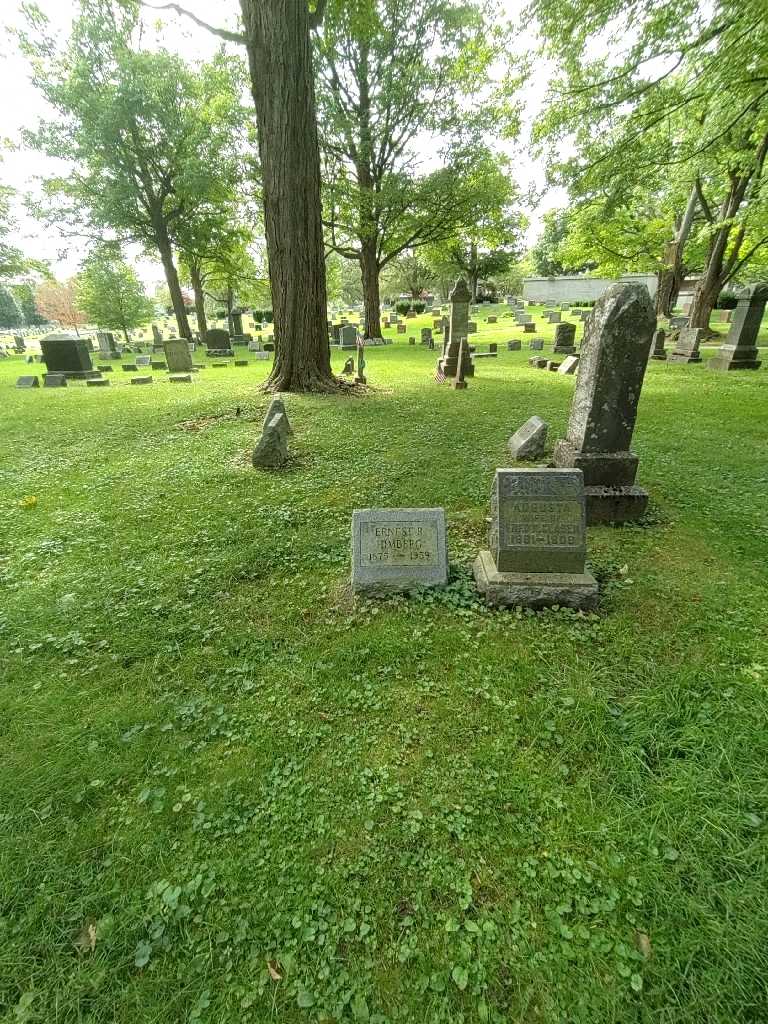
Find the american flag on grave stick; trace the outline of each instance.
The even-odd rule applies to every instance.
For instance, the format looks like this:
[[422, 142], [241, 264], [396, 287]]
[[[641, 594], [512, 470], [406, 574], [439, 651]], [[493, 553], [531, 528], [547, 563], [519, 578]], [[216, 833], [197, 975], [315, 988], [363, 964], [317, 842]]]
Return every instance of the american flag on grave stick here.
[[443, 370], [439, 364], [438, 365], [435, 374], [435, 379], [437, 383], [444, 383], [446, 380], [445, 374]]

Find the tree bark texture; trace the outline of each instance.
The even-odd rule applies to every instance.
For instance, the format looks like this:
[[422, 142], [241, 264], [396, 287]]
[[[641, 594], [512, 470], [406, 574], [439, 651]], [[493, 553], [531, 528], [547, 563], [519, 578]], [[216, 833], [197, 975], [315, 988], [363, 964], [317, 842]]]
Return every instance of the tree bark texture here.
[[190, 276], [194, 294], [195, 300], [196, 317], [200, 342], [204, 343], [206, 340], [208, 325], [205, 310], [205, 297], [200, 268], [194, 261], [190, 261]]
[[670, 317], [678, 298], [680, 289], [685, 277], [685, 268], [683, 262], [684, 249], [690, 233], [698, 201], [697, 191], [695, 187], [691, 191], [685, 212], [678, 225], [674, 238], [668, 243], [664, 256], [664, 266], [659, 275], [659, 281], [656, 298], [656, 315]]
[[382, 337], [380, 310], [380, 271], [378, 263], [375, 238], [369, 238], [362, 242], [360, 260], [364, 308], [364, 338], [378, 338]]
[[262, 171], [265, 229], [275, 324], [275, 362], [266, 386], [273, 390], [298, 391], [330, 391], [340, 386], [331, 372], [320, 190], [320, 170], [309, 12], [306, 0], [241, 0], [253, 96], [257, 116], [259, 151]]
[[181, 290], [178, 274], [174, 261], [170, 240], [164, 223], [155, 226], [156, 240], [168, 287], [180, 337], [191, 340], [191, 332]]

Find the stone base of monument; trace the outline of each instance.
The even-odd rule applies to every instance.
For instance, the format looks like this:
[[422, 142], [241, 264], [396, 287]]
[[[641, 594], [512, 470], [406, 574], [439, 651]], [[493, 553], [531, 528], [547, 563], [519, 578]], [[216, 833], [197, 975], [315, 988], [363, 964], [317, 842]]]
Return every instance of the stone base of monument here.
[[715, 356], [707, 362], [708, 367], [714, 370], [725, 371], [745, 369], [758, 369], [761, 365], [761, 360], [757, 359], [759, 353], [757, 348], [739, 348], [723, 345]]
[[[442, 358], [438, 361], [438, 365], [447, 379], [452, 379], [456, 377], [458, 359], [455, 357], [448, 357]], [[464, 360], [463, 377], [474, 377], [475, 372], [475, 368], [473, 363], [469, 357]]]
[[650, 358], [654, 360], [663, 361], [667, 360], [667, 352], [660, 352], [658, 353], [652, 353]]
[[702, 357], [698, 352], [689, 354], [690, 353], [683, 353], [673, 352], [667, 356], [668, 362], [679, 363], [698, 363], [702, 362]]
[[587, 524], [591, 526], [609, 523], [631, 522], [642, 517], [648, 505], [649, 495], [642, 487], [634, 486], [585, 486]]
[[586, 609], [594, 608], [598, 602], [599, 592], [597, 581], [588, 573], [515, 573], [498, 571], [490, 551], [482, 549], [476, 558], [473, 568], [476, 584], [487, 605], [499, 607], [520, 607], [541, 608], [559, 606]]
[[564, 345], [556, 345], [553, 350], [553, 354], [572, 355], [576, 354], [576, 350], [575, 345]]
[[610, 452], [586, 453], [578, 451], [565, 439], [556, 444], [554, 454], [554, 465], [559, 468], [576, 468], [582, 470], [585, 486], [587, 525], [632, 521], [641, 517], [646, 510], [649, 498], [648, 492], [635, 485], [639, 458], [632, 452]]

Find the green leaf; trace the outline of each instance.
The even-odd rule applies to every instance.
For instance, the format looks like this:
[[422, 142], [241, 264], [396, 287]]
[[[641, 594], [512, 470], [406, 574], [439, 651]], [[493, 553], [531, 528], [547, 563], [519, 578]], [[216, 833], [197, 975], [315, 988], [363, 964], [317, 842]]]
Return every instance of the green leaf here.
[[151, 958], [152, 952], [152, 947], [150, 943], [145, 941], [141, 941], [137, 945], [135, 952], [134, 959], [135, 966], [139, 968], [145, 967]]
[[451, 975], [452, 979], [458, 988], [462, 991], [466, 989], [469, 979], [469, 974], [467, 968], [457, 964], [453, 969]]
[[300, 988], [297, 995], [297, 1005], [301, 1008], [309, 1008], [313, 1006], [315, 1002], [315, 997], [310, 991], [304, 988]]

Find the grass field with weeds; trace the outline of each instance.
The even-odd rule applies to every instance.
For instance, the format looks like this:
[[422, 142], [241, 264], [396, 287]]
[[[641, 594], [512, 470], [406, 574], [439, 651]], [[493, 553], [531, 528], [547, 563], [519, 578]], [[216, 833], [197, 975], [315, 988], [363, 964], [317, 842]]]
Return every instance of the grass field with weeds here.
[[[434, 383], [435, 354], [397, 334], [394, 346], [368, 349], [366, 397], [287, 396], [293, 458], [284, 472], [255, 472], [248, 461], [269, 399], [259, 390], [269, 364], [204, 369], [191, 385], [132, 386], [117, 368], [109, 388], [16, 391], [12, 384], [27, 368], [20, 359], [0, 363], [2, 410], [0, 585], [0, 1021], [46, 1024], [408, 1022], [754, 1024], [768, 1019], [768, 770], [768, 587], [768, 371], [716, 374], [705, 367], [649, 364], [634, 442], [651, 505], [643, 524], [589, 529], [587, 557], [603, 591], [597, 614], [490, 612], [477, 602], [469, 567], [484, 538], [493, 472], [507, 463], [506, 437], [535, 412], [550, 422], [549, 450], [565, 428], [575, 379], [527, 367], [528, 350], [508, 354], [504, 342], [521, 331], [502, 319], [471, 339], [500, 342], [499, 358], [480, 361], [465, 393]], [[348, 590], [351, 510], [374, 506], [445, 506], [452, 579], [446, 588], [411, 598], [354, 602]]]

